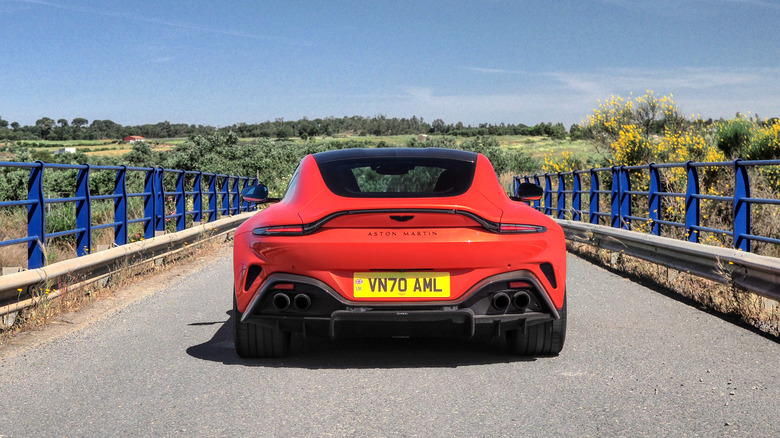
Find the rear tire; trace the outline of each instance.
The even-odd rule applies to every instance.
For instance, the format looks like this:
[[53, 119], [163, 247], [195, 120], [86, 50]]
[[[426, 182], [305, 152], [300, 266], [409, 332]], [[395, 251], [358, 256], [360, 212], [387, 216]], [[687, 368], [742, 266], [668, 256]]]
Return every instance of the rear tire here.
[[233, 330], [235, 350], [240, 357], [245, 358], [275, 358], [287, 356], [289, 350], [291, 336], [290, 332], [249, 323], [240, 322], [242, 315], [238, 310], [234, 292], [233, 299]]
[[559, 354], [563, 347], [566, 333], [567, 307], [565, 293], [563, 307], [558, 311], [560, 319], [555, 320], [527, 327], [525, 333], [520, 330], [507, 331], [506, 335], [508, 348], [511, 353], [522, 355], [555, 355]]

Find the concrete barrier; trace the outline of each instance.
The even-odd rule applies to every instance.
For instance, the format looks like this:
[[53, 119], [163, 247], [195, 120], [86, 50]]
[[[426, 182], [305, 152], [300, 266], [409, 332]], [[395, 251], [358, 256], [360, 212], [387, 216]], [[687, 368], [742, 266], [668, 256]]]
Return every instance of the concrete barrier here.
[[[0, 316], [7, 315], [35, 304], [42, 299], [41, 292], [47, 288], [51, 290], [46, 299], [54, 298], [68, 291], [102, 279], [113, 273], [125, 268], [165, 257], [181, 250], [190, 245], [203, 240], [231, 233], [242, 223], [257, 212], [249, 212], [234, 216], [226, 217], [213, 222], [203, 224], [175, 233], [158, 236], [151, 239], [136, 242], [52, 264], [41, 268], [0, 276]], [[56, 283], [64, 285], [53, 291]]]

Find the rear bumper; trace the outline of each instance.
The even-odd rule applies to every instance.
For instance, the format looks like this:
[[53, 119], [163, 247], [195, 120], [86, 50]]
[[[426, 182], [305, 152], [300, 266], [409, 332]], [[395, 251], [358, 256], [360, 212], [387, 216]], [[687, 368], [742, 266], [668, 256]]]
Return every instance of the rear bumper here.
[[[560, 318], [557, 311], [539, 281], [529, 271], [514, 271], [485, 279], [474, 286], [459, 301], [421, 302], [400, 303], [396, 302], [355, 302], [347, 300], [325, 284], [313, 278], [290, 274], [274, 274], [267, 279], [248, 305], [241, 317], [242, 322], [256, 324], [310, 336], [328, 336], [332, 338], [359, 337], [456, 337], [467, 338], [483, 335], [498, 336], [510, 330], [524, 330], [530, 326]], [[524, 282], [531, 297], [527, 306], [519, 307], [513, 303], [500, 310], [491, 304], [496, 294], [514, 292], [507, 289], [507, 285], [518, 281]], [[296, 302], [295, 297], [302, 294], [307, 295], [310, 304], [304, 308], [289, 304]], [[288, 306], [282, 309], [274, 304], [275, 295], [288, 295]], [[279, 283], [294, 284], [294, 290], [281, 290], [273, 287]]]
[[371, 310], [354, 309], [334, 311], [329, 317], [301, 316], [251, 316], [247, 322], [301, 334], [305, 336], [328, 336], [333, 339], [363, 337], [443, 337], [470, 338], [476, 336], [499, 336], [509, 330], [524, 330], [529, 326], [546, 322], [554, 318], [548, 314], [534, 312], [518, 315], [475, 315], [471, 309], [443, 310]]

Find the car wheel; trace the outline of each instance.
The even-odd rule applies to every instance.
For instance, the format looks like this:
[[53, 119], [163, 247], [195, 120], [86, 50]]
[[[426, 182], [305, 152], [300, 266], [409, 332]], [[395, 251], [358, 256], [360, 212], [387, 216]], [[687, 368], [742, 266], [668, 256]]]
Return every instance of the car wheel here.
[[558, 311], [560, 319], [555, 320], [533, 326], [527, 327], [525, 333], [520, 330], [514, 330], [506, 333], [507, 343], [510, 352], [522, 355], [557, 355], [562, 349], [564, 344], [566, 332], [567, 307], [566, 303], [567, 299], [565, 294], [562, 308]]
[[236, 297], [234, 292], [233, 301], [233, 330], [235, 350], [240, 357], [245, 358], [264, 358], [283, 357], [288, 354], [290, 342], [290, 332], [249, 323], [240, 322], [242, 314], [237, 309]]

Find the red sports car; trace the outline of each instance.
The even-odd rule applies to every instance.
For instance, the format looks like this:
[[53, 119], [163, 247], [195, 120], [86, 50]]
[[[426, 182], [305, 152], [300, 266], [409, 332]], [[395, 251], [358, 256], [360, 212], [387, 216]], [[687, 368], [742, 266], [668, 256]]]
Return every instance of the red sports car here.
[[524, 183], [516, 198], [510, 199], [501, 186], [489, 160], [482, 154], [449, 149], [378, 148], [334, 150], [303, 157], [282, 199], [268, 199], [268, 189], [262, 184], [246, 188], [241, 195], [249, 202], [275, 202], [239, 226], [234, 237], [234, 337], [236, 352], [242, 357], [278, 357], [287, 354], [292, 333], [332, 337], [491, 336], [505, 337], [510, 351], [520, 354], [541, 355], [560, 353], [564, 342], [566, 327], [566, 254], [563, 230], [554, 221], [521, 202], [541, 197], [541, 187]]

